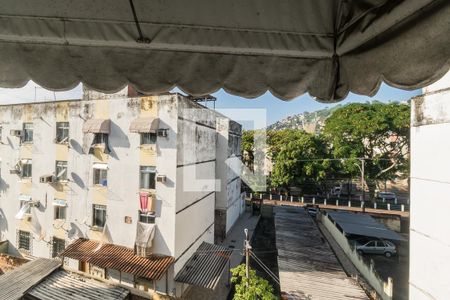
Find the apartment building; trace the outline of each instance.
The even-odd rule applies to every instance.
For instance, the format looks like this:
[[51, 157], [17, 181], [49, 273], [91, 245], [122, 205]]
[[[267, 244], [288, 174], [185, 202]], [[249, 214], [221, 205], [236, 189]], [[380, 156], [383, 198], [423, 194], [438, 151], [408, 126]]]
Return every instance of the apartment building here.
[[[139, 96], [127, 88], [118, 93], [107, 95], [86, 90], [81, 100], [0, 106], [1, 134], [0, 228], [1, 240], [9, 240], [9, 253], [39, 257], [53, 257], [62, 254], [66, 267], [136, 288], [154, 290], [179, 296], [188, 285], [175, 282], [174, 278], [186, 262], [203, 242], [214, 243], [215, 226], [220, 227], [218, 231], [224, 237], [243, 210], [243, 200], [240, 190], [239, 166], [226, 168], [225, 159], [240, 154], [241, 126], [216, 112], [205, 108], [191, 99], [178, 94], [167, 94], [155, 96]], [[225, 218], [216, 219], [218, 209]]]
[[448, 299], [450, 294], [450, 286], [448, 282], [450, 275], [450, 220], [448, 216], [450, 209], [449, 197], [450, 193], [450, 141], [448, 137], [450, 133], [450, 72], [435, 83], [423, 89], [423, 94], [412, 99], [411, 106], [412, 110], [411, 119], [411, 192], [410, 249], [409, 294], [410, 299]]

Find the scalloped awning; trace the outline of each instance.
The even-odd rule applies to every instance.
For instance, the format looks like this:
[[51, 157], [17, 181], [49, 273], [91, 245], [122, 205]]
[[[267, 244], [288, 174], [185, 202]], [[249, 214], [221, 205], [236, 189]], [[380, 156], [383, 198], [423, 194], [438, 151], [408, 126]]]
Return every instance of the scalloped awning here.
[[80, 82], [101, 92], [116, 92], [129, 83], [142, 93], [154, 93], [167, 91], [177, 86], [187, 93], [198, 96], [208, 94], [223, 88], [230, 93], [250, 98], [257, 97], [268, 90], [281, 99], [291, 99], [306, 92], [324, 101], [336, 101], [346, 97], [349, 91], [366, 95], [374, 95], [383, 81], [393, 86], [405, 89], [415, 89], [430, 84], [446, 73], [450, 65], [450, 0], [308, 0], [244, 0], [133, 0], [135, 12], [142, 35], [138, 35], [138, 29], [129, 0], [57, 0], [0, 0], [0, 87], [21, 87], [31, 79], [43, 87], [54, 90], [72, 89]]

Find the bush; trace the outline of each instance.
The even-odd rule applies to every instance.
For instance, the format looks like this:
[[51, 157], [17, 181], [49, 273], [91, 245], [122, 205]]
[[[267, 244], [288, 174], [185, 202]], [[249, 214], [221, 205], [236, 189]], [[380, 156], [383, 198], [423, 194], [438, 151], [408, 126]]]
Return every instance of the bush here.
[[248, 288], [247, 285], [246, 271], [245, 264], [242, 264], [232, 269], [231, 270], [232, 276], [231, 281], [235, 286], [235, 291], [234, 300], [271, 300], [276, 299], [273, 288], [268, 281], [256, 275], [255, 271], [250, 268], [249, 273]]

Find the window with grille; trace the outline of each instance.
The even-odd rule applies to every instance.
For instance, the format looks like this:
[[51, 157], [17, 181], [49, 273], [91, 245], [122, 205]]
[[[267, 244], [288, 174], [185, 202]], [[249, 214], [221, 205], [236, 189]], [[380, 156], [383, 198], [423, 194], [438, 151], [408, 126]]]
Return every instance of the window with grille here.
[[24, 123], [23, 126], [23, 134], [22, 141], [26, 143], [30, 143], [33, 142], [33, 123]]
[[29, 251], [31, 249], [30, 244], [31, 246], [31, 237], [30, 232], [23, 231], [19, 230], [18, 248], [20, 249]]
[[56, 125], [56, 142], [59, 143], [63, 143], [68, 142], [69, 134], [69, 122], [57, 122]]
[[102, 228], [105, 226], [106, 222], [106, 206], [104, 205], [93, 205], [93, 226], [100, 228]]
[[107, 144], [108, 142], [108, 134], [106, 133], [95, 133], [94, 137], [93, 144]]
[[140, 188], [143, 189], [155, 189], [155, 182], [156, 168], [151, 166], [141, 166], [140, 169]]
[[107, 170], [103, 169], [94, 169], [93, 172], [93, 183], [94, 185], [98, 185], [107, 186]]
[[32, 163], [28, 162], [24, 163], [23, 163], [21, 167], [21, 177], [24, 178], [31, 178], [32, 176]]
[[155, 215], [153, 214], [148, 213], [144, 213], [140, 211], [138, 211], [139, 215], [139, 222], [151, 224], [155, 223]]
[[57, 220], [65, 220], [66, 218], [66, 207], [64, 206], [55, 206], [54, 211], [54, 219]]
[[65, 250], [65, 240], [57, 238], [54, 237], [52, 243], [52, 257], [56, 257], [57, 256]]
[[55, 172], [57, 181], [66, 181], [67, 179], [67, 170], [68, 172], [67, 165], [67, 161], [56, 161], [56, 165]]
[[157, 139], [157, 134], [155, 133], [142, 133], [140, 134], [141, 140], [141, 145], [144, 145], [155, 144]]

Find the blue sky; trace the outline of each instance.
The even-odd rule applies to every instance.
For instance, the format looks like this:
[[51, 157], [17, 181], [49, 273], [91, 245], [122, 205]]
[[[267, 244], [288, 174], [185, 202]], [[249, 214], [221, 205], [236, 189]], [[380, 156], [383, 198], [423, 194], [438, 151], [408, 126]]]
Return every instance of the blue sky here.
[[[277, 121], [292, 115], [302, 113], [306, 111], [310, 112], [332, 106], [337, 105], [337, 103], [321, 103], [315, 100], [308, 95], [304, 95], [289, 101], [280, 100], [269, 93], [267, 93], [255, 99], [248, 99], [228, 94], [221, 90], [213, 94], [217, 99], [216, 104], [216, 108], [262, 108], [267, 110], [267, 124], [269, 125]], [[37, 101], [52, 100], [75, 99], [80, 98], [82, 94], [82, 88], [79, 86], [72, 90], [64, 92], [58, 92], [54, 93], [46, 90], [40, 87], [33, 82], [29, 82], [25, 87], [17, 89], [6, 89], [0, 88], [0, 103], [7, 103], [30, 102]], [[377, 100], [384, 102], [393, 101], [400, 101], [407, 100], [414, 96], [421, 94], [421, 90], [409, 91], [405, 91], [383, 84], [377, 94], [373, 97], [369, 97], [352, 94], [339, 103], [362, 102]], [[211, 103], [208, 107], [212, 107]]]

